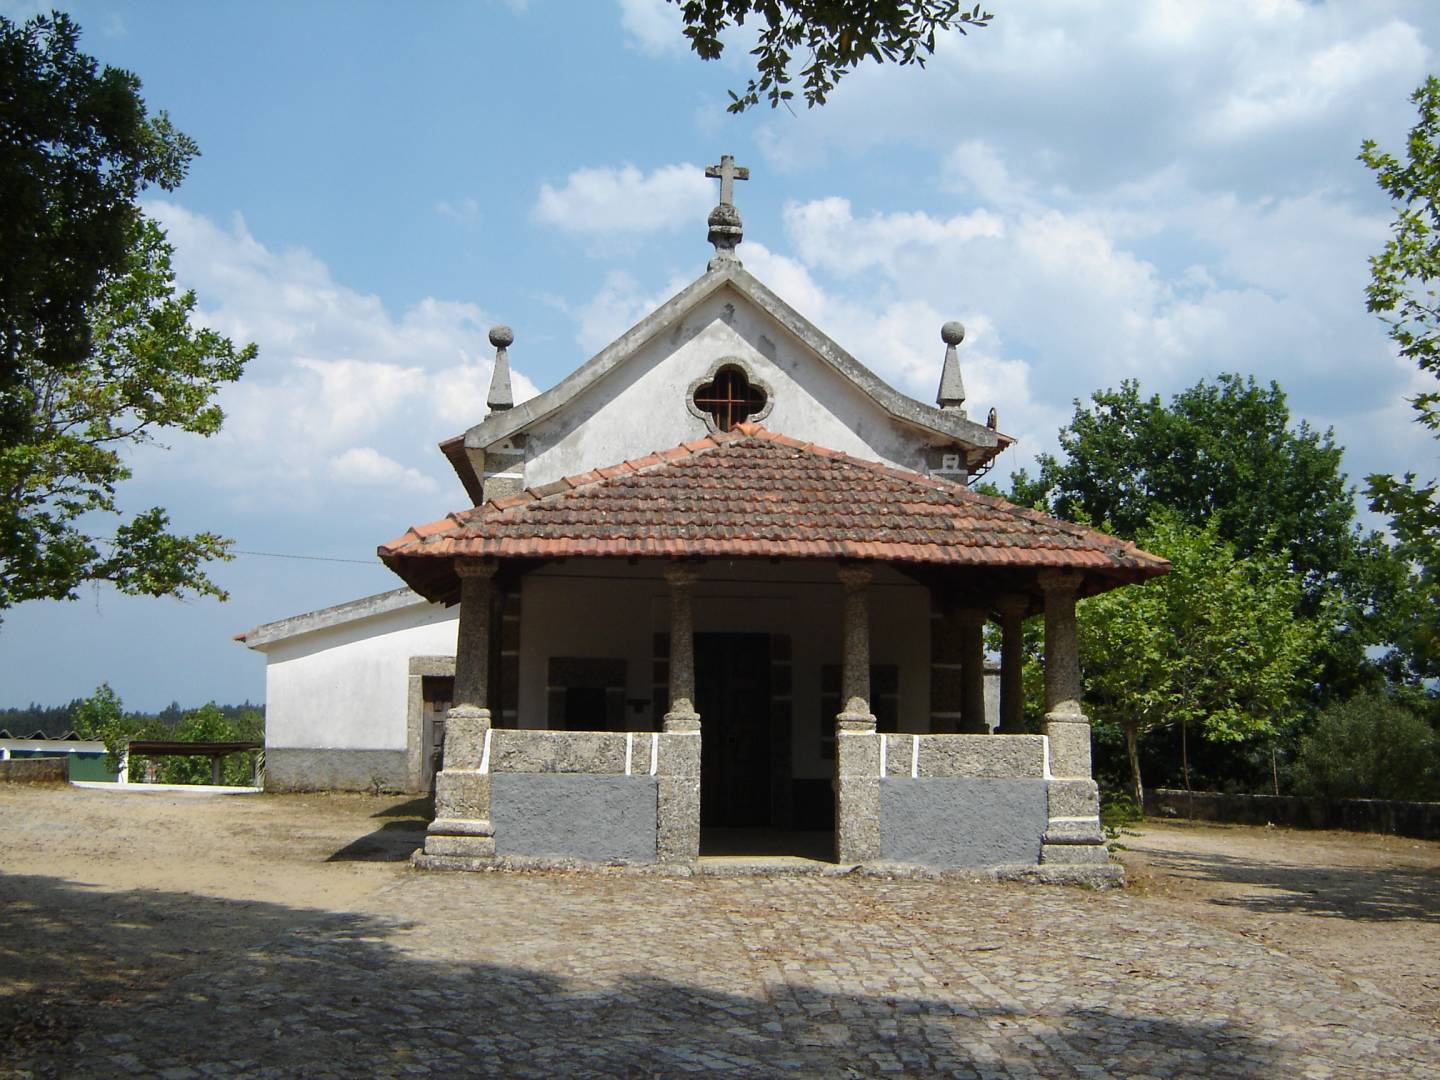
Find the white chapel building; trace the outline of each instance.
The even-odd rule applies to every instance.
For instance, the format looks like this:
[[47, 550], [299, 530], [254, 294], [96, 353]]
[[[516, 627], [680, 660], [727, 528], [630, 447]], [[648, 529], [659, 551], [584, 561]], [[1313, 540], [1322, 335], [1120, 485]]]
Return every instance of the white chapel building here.
[[[436, 869], [583, 862], [691, 864], [708, 852], [734, 849], [813, 854], [845, 864], [1031, 868], [1037, 872], [1101, 874], [1106, 869], [1075, 644], [1076, 599], [1166, 572], [1168, 564], [1123, 541], [970, 491], [967, 484], [1014, 440], [969, 417], [958, 352], [964, 329], [946, 323], [935, 406], [897, 392], [742, 267], [732, 181], [747, 178], [728, 156], [707, 172], [721, 180], [721, 199], [708, 222], [715, 253], [705, 273], [550, 389], [516, 406], [510, 390], [508, 327], [490, 331], [497, 354], [486, 416], [439, 447], [458, 477], [456, 512], [407, 530], [378, 549], [404, 588], [258, 627], [238, 637], [267, 659], [266, 786], [277, 789], [370, 788], [436, 793], [436, 816], [416, 864]], [[1026, 727], [1020, 678], [1022, 621], [1045, 619], [1046, 713]], [[997, 719], [986, 720], [984, 627], [993, 620], [1003, 633]]]

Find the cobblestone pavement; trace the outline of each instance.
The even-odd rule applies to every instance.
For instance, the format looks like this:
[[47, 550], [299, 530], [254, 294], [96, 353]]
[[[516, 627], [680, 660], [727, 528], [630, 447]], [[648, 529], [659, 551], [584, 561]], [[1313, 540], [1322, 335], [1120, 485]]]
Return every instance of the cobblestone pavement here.
[[749, 1076], [1186, 1077], [1387, 1077], [1436, 1075], [1440, 1038], [1402, 1004], [1234, 933], [1169, 915], [1163, 904], [1122, 893], [1017, 884], [806, 877], [673, 878], [557, 873], [446, 875], [398, 871], [393, 880], [345, 914], [155, 890], [103, 891], [45, 876], [0, 875], [0, 978], [56, 974], [0, 1019], [2, 1076], [454, 1076], [667, 1076], [716, 1071]]

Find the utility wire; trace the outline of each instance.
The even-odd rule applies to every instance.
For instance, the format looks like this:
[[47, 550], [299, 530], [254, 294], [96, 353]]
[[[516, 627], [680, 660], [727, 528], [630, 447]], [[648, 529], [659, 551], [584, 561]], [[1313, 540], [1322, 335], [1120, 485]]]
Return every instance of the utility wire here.
[[[231, 549], [227, 554], [276, 558], [309, 561], [322, 561], [374, 566], [382, 565], [378, 559], [362, 560], [334, 557], [265, 552]], [[112, 544], [116, 542], [116, 537], [95, 537], [99, 541]]]
[[370, 560], [361, 560], [332, 557], [275, 553], [241, 550], [230, 551], [230, 554], [310, 561], [322, 561], [374, 566], [380, 566], [378, 559]]

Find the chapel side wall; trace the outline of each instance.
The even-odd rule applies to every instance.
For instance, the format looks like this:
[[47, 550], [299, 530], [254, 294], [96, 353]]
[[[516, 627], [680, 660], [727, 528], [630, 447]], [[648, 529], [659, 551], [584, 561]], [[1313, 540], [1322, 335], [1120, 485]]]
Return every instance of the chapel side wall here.
[[523, 483], [533, 487], [707, 435], [706, 423], [686, 406], [692, 384], [710, 374], [721, 357], [734, 357], [770, 390], [771, 409], [761, 420], [768, 429], [862, 457], [926, 473], [926, 446], [917, 430], [898, 423], [849, 381], [824, 364], [817, 363], [808, 348], [781, 325], [739, 293], [727, 288], [710, 297], [670, 330], [655, 337], [624, 364], [582, 393], [561, 415], [529, 428]]
[[418, 604], [277, 642], [267, 649], [266, 785], [269, 790], [363, 790], [375, 787], [406, 791], [410, 785], [409, 721], [410, 657], [455, 655], [458, 610], [435, 604]]

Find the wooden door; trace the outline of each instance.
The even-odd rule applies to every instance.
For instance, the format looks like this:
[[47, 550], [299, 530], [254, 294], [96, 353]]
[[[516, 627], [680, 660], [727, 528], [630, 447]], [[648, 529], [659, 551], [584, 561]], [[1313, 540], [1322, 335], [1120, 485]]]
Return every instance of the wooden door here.
[[696, 705], [702, 723], [701, 818], [703, 826], [734, 827], [762, 827], [770, 825], [771, 754], [770, 749], [770, 660], [768, 635], [703, 633], [695, 635]]

